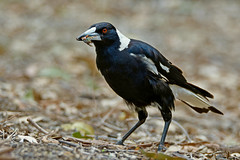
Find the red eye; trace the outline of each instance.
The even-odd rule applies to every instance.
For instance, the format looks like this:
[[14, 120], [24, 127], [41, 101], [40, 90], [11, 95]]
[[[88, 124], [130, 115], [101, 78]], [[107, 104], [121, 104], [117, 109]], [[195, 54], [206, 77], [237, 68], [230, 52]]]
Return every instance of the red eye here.
[[107, 29], [105, 27], [102, 31], [102, 33], [105, 33], [103, 34], [107, 33]]

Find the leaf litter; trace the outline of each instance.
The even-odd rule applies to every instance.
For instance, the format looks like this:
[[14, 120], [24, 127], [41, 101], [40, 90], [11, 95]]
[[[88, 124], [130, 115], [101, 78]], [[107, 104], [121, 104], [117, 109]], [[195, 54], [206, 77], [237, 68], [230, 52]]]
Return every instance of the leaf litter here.
[[[95, 4], [87, 1], [78, 2], [61, 0], [57, 2], [44, 1], [19, 2], [3, 1], [0, 6], [0, 23], [3, 24], [0, 40], [0, 130], [0, 159], [230, 159], [234, 160], [240, 158], [240, 125], [239, 120], [240, 94], [239, 64], [240, 60], [238, 55], [239, 47], [239, 23], [237, 23], [240, 13], [237, 1], [226, 2], [218, 0], [217, 7], [215, 1], [207, 2], [146, 2], [122, 1], [117, 4], [109, 3], [107, 7], [100, 1], [95, 1]], [[189, 80], [213, 92], [215, 96], [214, 104], [225, 114], [222, 118], [212, 114], [200, 115], [195, 113], [180, 103], [176, 104], [176, 110], [173, 114], [174, 120], [170, 128], [166, 143], [167, 150], [164, 154], [155, 152], [160, 139], [163, 122], [155, 109], [149, 108], [149, 117], [146, 123], [130, 136], [123, 147], [114, 144], [137, 120], [135, 114], [128, 110], [124, 102], [111, 91], [97, 71], [94, 60], [93, 49], [74, 41], [74, 36], [94, 22], [110, 14], [118, 21], [113, 20], [125, 33], [132, 33], [161, 49], [165, 55], [183, 69]], [[124, 20], [128, 20], [132, 23], [119, 25], [119, 16], [116, 11], [120, 13]], [[96, 15], [99, 17], [86, 19], [86, 15]], [[94, 10], [87, 8], [92, 5], [96, 6]], [[80, 9], [83, 14], [78, 13]]]

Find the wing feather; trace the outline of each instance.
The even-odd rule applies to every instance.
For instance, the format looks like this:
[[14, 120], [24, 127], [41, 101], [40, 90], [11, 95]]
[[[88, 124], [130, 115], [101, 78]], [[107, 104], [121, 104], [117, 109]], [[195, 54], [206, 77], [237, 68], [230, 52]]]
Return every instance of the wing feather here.
[[211, 111], [220, 114], [224, 114], [210, 104], [207, 98], [213, 98], [213, 95], [207, 91], [197, 86], [187, 82], [187, 81], [183, 75], [183, 73], [181, 69], [174, 65], [161, 54], [158, 50], [144, 42], [132, 39], [130, 43], [128, 48], [129, 52], [130, 53], [137, 57], [139, 56], [143, 58], [144, 58], [145, 62], [149, 64], [147, 66], [152, 73], [156, 74], [156, 68], [157, 70], [159, 75], [165, 79], [169, 85], [174, 95], [174, 97], [180, 100], [184, 103], [186, 104], [196, 111], [200, 113], [206, 113], [210, 110]]
[[193, 92], [204, 97], [213, 98], [213, 95], [207, 91], [190, 83], [189, 84], [183, 75], [183, 73], [181, 69], [174, 65], [161, 54], [158, 50], [146, 43], [141, 41], [135, 40], [132, 39], [129, 45], [129, 52], [136, 55], [143, 55], [152, 60], [154, 63], [158, 71], [162, 76], [167, 78], [169, 84], [175, 84], [182, 87], [192, 91]]

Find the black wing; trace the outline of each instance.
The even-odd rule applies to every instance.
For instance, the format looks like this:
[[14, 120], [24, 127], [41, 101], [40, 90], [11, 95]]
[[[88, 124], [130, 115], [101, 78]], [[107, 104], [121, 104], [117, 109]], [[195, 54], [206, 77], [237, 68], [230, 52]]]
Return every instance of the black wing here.
[[213, 98], [213, 95], [207, 91], [203, 89], [199, 88], [199, 87], [187, 82], [187, 81], [183, 75], [183, 72], [178, 67], [174, 65], [168, 60], [156, 49], [148, 44], [144, 42], [132, 39], [129, 45], [128, 52], [132, 54], [140, 55], [145, 56], [153, 61], [159, 73], [164, 77], [166, 77], [167, 80], [169, 84], [175, 84], [179, 86], [187, 89], [206, 98], [206, 97]]

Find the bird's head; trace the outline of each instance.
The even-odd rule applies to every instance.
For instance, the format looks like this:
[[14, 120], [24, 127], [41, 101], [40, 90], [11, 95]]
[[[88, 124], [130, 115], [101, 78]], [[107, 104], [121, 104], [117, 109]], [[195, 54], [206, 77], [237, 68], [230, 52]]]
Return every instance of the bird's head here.
[[94, 43], [95, 46], [109, 46], [115, 43], [117, 45], [119, 45], [119, 48], [122, 48], [129, 44], [130, 40], [119, 32], [113, 25], [107, 22], [100, 22], [102, 23], [97, 23], [92, 25], [89, 29], [76, 38], [78, 41], [82, 41], [91, 46], [91, 43]]

